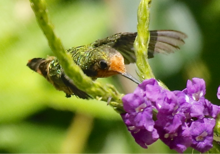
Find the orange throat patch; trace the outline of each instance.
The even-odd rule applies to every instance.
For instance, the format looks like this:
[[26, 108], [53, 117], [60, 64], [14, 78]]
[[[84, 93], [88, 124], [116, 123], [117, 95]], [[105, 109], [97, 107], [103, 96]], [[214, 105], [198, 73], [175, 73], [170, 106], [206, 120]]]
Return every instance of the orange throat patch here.
[[109, 77], [117, 74], [121, 74], [126, 72], [125, 66], [124, 64], [124, 60], [123, 56], [119, 53], [114, 55], [113, 55], [110, 60], [109, 68], [106, 70], [99, 70], [97, 76], [98, 77]]

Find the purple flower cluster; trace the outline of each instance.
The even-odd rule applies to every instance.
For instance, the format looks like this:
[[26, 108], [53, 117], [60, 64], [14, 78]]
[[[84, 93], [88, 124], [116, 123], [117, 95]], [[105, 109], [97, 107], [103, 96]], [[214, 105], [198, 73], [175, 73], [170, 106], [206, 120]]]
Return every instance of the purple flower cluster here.
[[155, 79], [144, 80], [136, 89], [133, 93], [125, 95], [122, 99], [125, 113], [121, 115], [128, 129], [131, 133], [137, 143], [144, 148], [153, 143], [159, 138], [172, 149], [173, 149], [181, 153], [185, 151], [189, 146], [201, 152], [205, 152], [212, 148], [213, 135], [213, 131], [215, 124], [215, 119], [220, 111], [219, 106], [213, 105], [204, 97], [206, 92], [204, 79], [193, 78], [192, 81], [188, 80], [186, 89], [179, 91], [170, 91], [161, 87]]

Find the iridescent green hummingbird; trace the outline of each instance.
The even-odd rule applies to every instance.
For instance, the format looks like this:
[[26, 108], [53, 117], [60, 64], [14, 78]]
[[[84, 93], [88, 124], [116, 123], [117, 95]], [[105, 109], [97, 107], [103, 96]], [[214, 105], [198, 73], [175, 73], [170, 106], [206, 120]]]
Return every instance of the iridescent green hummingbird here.
[[[134, 63], [136, 60], [133, 44], [136, 37], [137, 33], [118, 33], [103, 39], [97, 40], [90, 44], [71, 48], [66, 51], [71, 54], [74, 61], [82, 70], [85, 74], [93, 79], [108, 77], [113, 75], [120, 74], [133, 81], [139, 85], [139, 81], [127, 73], [125, 67], [126, 64]], [[45, 59], [41, 58], [34, 58], [30, 60], [27, 65], [29, 68], [35, 71], [45, 77], [49, 82], [53, 84], [56, 89], [66, 92], [66, 97], [71, 97], [71, 95], [75, 95], [80, 98], [87, 99], [91, 97], [85, 92], [77, 88], [74, 84], [64, 72], [58, 61], [56, 57], [49, 57]], [[161, 30], [159, 31], [150, 31], [150, 39], [148, 49], [148, 58], [153, 58], [155, 53], [171, 53], [180, 48], [178, 47], [184, 44], [184, 40], [187, 36], [183, 33], [178, 31], [168, 30]]]

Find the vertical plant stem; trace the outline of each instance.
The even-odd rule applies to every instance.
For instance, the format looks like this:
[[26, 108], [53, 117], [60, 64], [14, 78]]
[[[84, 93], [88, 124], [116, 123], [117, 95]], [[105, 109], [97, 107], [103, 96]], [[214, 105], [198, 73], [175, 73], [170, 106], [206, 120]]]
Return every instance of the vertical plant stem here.
[[136, 55], [136, 63], [138, 70], [138, 74], [140, 78], [143, 82], [144, 79], [154, 78], [152, 71], [147, 59], [148, 55], [148, 44], [150, 36], [149, 29], [150, 11], [150, 6], [151, 0], [142, 0], [139, 5], [138, 12], [138, 17], [137, 32], [138, 34], [135, 40], [134, 44]]

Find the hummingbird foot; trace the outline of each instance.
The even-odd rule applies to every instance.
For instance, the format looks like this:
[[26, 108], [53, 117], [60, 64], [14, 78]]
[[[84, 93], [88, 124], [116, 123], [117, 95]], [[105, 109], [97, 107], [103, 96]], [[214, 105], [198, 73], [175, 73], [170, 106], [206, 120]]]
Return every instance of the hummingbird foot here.
[[71, 95], [66, 93], [66, 98], [70, 98], [71, 96]]

